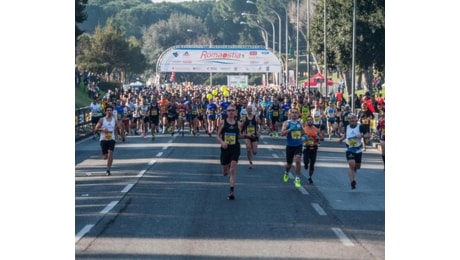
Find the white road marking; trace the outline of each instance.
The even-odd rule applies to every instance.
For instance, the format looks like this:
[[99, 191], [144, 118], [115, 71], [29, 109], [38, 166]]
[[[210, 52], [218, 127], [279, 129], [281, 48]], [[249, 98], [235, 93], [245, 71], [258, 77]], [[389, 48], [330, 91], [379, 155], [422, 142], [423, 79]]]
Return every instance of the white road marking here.
[[309, 195], [308, 191], [307, 191], [302, 185], [299, 189], [302, 194], [305, 195]]
[[340, 228], [335, 227], [331, 227], [332, 230], [345, 246], [354, 246], [354, 245], [351, 241]]
[[75, 243], [76, 243], [87, 233], [92, 229], [93, 226], [94, 228], [94, 224], [89, 224], [87, 225], [76, 234], [75, 239]]
[[120, 192], [124, 193], [127, 193], [134, 185], [135, 184], [129, 184], [125, 186], [125, 188]]
[[138, 175], [135, 177], [141, 177], [145, 174], [146, 170], [141, 170], [143, 171], [140, 171]]
[[159, 157], [163, 155], [163, 152], [159, 152], [159, 154], [158, 152], [156, 156]]
[[318, 203], [311, 203], [312, 206], [320, 216], [326, 216], [327, 214]]
[[105, 214], [109, 212], [119, 201], [113, 201], [109, 203], [100, 213]]
[[147, 164], [151, 166], [152, 165], [156, 163], [158, 161], [154, 160], [152, 160]]

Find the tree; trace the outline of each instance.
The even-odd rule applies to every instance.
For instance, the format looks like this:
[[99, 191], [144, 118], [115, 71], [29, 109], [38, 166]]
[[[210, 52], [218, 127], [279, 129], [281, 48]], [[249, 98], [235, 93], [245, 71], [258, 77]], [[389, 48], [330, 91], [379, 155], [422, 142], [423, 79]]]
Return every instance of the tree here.
[[[375, 68], [382, 72], [384, 71], [385, 61], [385, 33], [384, 0], [356, 0], [356, 18], [355, 59], [356, 71], [358, 75], [364, 75], [358, 79], [364, 79], [363, 84], [371, 81], [372, 72], [367, 73]], [[353, 1], [345, 0], [326, 0], [327, 10], [327, 55], [328, 65], [335, 64], [340, 68], [343, 78], [347, 81], [347, 85], [351, 87], [350, 80], [351, 76], [353, 29]], [[311, 22], [311, 45], [312, 51], [318, 54], [320, 60], [324, 60], [324, 11], [324, 0], [318, 0], [314, 5], [314, 11]]]
[[[145, 56], [147, 62], [150, 66], [154, 67], [160, 55], [167, 49], [175, 45], [194, 44], [204, 44], [209, 45], [209, 42], [213, 40], [209, 37], [207, 29], [203, 24], [202, 20], [193, 16], [176, 13], [173, 13], [168, 20], [159, 21], [159, 22], [149, 27], [144, 31], [142, 39], [143, 44], [142, 48], [142, 52]], [[191, 32], [187, 32], [187, 30], [191, 30]]]
[[75, 45], [77, 45], [77, 40], [80, 35], [84, 33], [84, 31], [79, 28], [78, 24], [83, 22], [87, 19], [87, 15], [85, 11], [87, 0], [75, 0], [75, 23], [76, 21], [75, 30]]
[[121, 77], [123, 81], [125, 73], [142, 73], [145, 67], [145, 59], [140, 50], [140, 43], [132, 36], [129, 41], [125, 40], [125, 33], [116, 26], [112, 18], [107, 21], [107, 23], [105, 27], [98, 26], [93, 36], [81, 35], [82, 39], [78, 49], [81, 53], [77, 57], [77, 65], [86, 69], [101, 73], [117, 71], [121, 73]]

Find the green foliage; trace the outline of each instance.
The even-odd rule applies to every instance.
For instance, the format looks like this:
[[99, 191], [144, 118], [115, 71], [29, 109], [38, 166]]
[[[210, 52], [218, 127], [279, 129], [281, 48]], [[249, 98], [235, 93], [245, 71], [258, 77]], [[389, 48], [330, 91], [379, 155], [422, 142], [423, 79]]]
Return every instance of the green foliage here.
[[[381, 70], [384, 70], [384, 44], [385, 40], [384, 36], [385, 32], [384, 19], [384, 0], [378, 0], [360, 1], [356, 0], [356, 51], [355, 55], [357, 68], [362, 71], [373, 66]], [[352, 62], [353, 10], [353, 1], [343, 0], [329, 0], [326, 2], [327, 8], [327, 16], [326, 16], [328, 64], [338, 64], [344, 70], [349, 70]], [[312, 51], [316, 53], [320, 61], [324, 59], [324, 1], [317, 1], [314, 7], [314, 13], [311, 24], [311, 45]]]
[[87, 18], [88, 17], [85, 11], [87, 0], [75, 0], [75, 20], [76, 24], [75, 28], [75, 45], [77, 45], [77, 40], [76, 40], [84, 31], [80, 29], [78, 25], [77, 24], [79, 24], [85, 21]]
[[120, 71], [126, 73], [140, 73], [144, 71], [146, 65], [145, 63], [145, 59], [141, 52], [141, 43], [133, 37], [127, 40], [126, 41], [124, 32], [117, 26], [112, 18], [109, 18], [105, 27], [98, 26], [92, 36], [86, 35], [82, 36], [78, 49], [80, 53], [77, 57], [77, 64], [79, 68], [86, 69], [100, 73], [116, 71]]
[[[282, 52], [285, 53], [286, 13], [288, 14], [288, 25], [289, 46], [293, 51], [296, 47], [296, 14], [299, 10], [299, 54], [305, 55], [307, 48], [306, 39], [310, 39], [310, 49], [321, 64], [323, 59], [324, 0], [309, 0], [312, 8], [308, 8], [307, 1], [301, 1], [298, 9], [294, 0], [254, 0], [254, 4], [249, 4], [242, 0], [191, 1], [178, 3], [165, 2], [152, 4], [151, 0], [75, 0], [83, 3], [87, 1], [86, 8], [87, 19], [81, 23], [81, 28], [88, 33], [79, 35], [77, 49], [79, 67], [95, 68], [99, 71], [121, 70], [129, 74], [137, 74], [148, 67], [150, 75], [154, 71], [158, 57], [171, 46], [185, 44], [242, 45], [263, 44], [260, 28], [241, 25], [240, 21], [248, 21], [247, 17], [240, 16], [243, 11], [261, 16], [259, 25], [266, 29], [270, 35], [269, 39], [271, 48], [272, 34], [271, 22], [275, 24], [277, 42], [279, 29], [277, 12], [281, 19], [282, 37]], [[356, 0], [357, 25], [356, 30], [356, 68], [361, 72], [371, 68], [377, 71], [384, 77], [385, 61], [385, 17], [384, 0]], [[327, 0], [327, 58], [329, 66], [336, 65], [340, 68], [341, 72], [350, 71], [352, 50], [352, 32], [353, 0]], [[183, 77], [192, 80], [206, 80], [207, 76], [191, 76], [184, 73]], [[307, 17], [311, 17], [310, 31], [307, 30]], [[299, 71], [301, 75], [305, 66], [299, 64]], [[289, 69], [293, 69], [295, 65], [289, 61]], [[192, 33], [187, 33], [187, 29], [192, 29]], [[295, 58], [294, 52], [290, 58]]]
[[162, 20], [146, 29], [143, 35], [142, 42], [143, 40], [142, 53], [145, 55], [147, 63], [151, 66], [155, 66], [158, 58], [165, 50], [175, 45], [194, 44], [204, 44], [208, 45], [212, 39], [207, 38], [208, 33], [207, 29], [204, 25], [202, 20], [193, 16], [177, 13], [173, 13], [168, 20]]

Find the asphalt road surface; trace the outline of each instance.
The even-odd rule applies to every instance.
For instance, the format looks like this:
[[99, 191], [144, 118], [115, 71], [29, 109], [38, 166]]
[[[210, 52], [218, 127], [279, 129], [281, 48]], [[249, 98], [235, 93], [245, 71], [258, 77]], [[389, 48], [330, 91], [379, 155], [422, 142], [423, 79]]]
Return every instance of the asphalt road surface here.
[[282, 180], [285, 158], [285, 137], [262, 136], [257, 154], [254, 158], [255, 169], [249, 169], [244, 140], [240, 140], [241, 154], [237, 169], [235, 200], [227, 200], [230, 178], [222, 176], [219, 159], [219, 145], [215, 138], [202, 134], [196, 137], [187, 134], [183, 137], [159, 134], [155, 141], [137, 136], [128, 136], [126, 143], [118, 142], [115, 149], [112, 176], [105, 176], [105, 162], [102, 158], [98, 141], [89, 138], [75, 144], [75, 259], [367, 259], [385, 259], [385, 176], [380, 151], [372, 146], [364, 152], [362, 168], [357, 174], [357, 190], [351, 190], [348, 178], [344, 144], [340, 144], [336, 138], [322, 142], [319, 149], [313, 185], [307, 183], [307, 171], [302, 167], [302, 188], [294, 188], [292, 168], [291, 179], [286, 183]]

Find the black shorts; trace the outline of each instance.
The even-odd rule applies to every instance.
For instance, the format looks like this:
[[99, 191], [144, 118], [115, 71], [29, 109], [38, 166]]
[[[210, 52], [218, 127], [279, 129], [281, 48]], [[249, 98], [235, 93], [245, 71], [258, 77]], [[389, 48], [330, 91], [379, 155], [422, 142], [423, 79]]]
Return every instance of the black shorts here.
[[238, 162], [240, 154], [240, 144], [238, 143], [235, 145], [231, 145], [227, 147], [227, 149], [220, 148], [221, 151], [220, 160], [221, 165], [226, 165], [231, 163], [231, 161], [235, 161]]
[[294, 156], [297, 155], [301, 155], [302, 153], [303, 145], [298, 145], [300, 146], [286, 146], [286, 161], [288, 164], [292, 164], [294, 159]]
[[159, 123], [159, 116], [157, 115], [155, 116], [150, 116], [149, 120], [151, 124], [153, 124], [158, 125]]
[[108, 152], [109, 150], [113, 152], [115, 147], [115, 140], [101, 140], [100, 143], [100, 145], [102, 152], [103, 155], [108, 154]]
[[252, 142], [259, 142], [259, 138], [256, 136], [254, 137], [245, 137], [245, 139], [247, 139], [251, 141]]
[[99, 116], [92, 116], [91, 119], [91, 123], [93, 124], [97, 124], [99, 120], [101, 117]]
[[348, 151], [346, 151], [346, 157], [347, 161], [350, 160], [355, 160], [355, 164], [356, 163], [360, 164], [362, 160], [362, 153], [355, 153]]
[[363, 134], [369, 133], [370, 131], [370, 125], [367, 125], [361, 124], [361, 128], [363, 132]]

